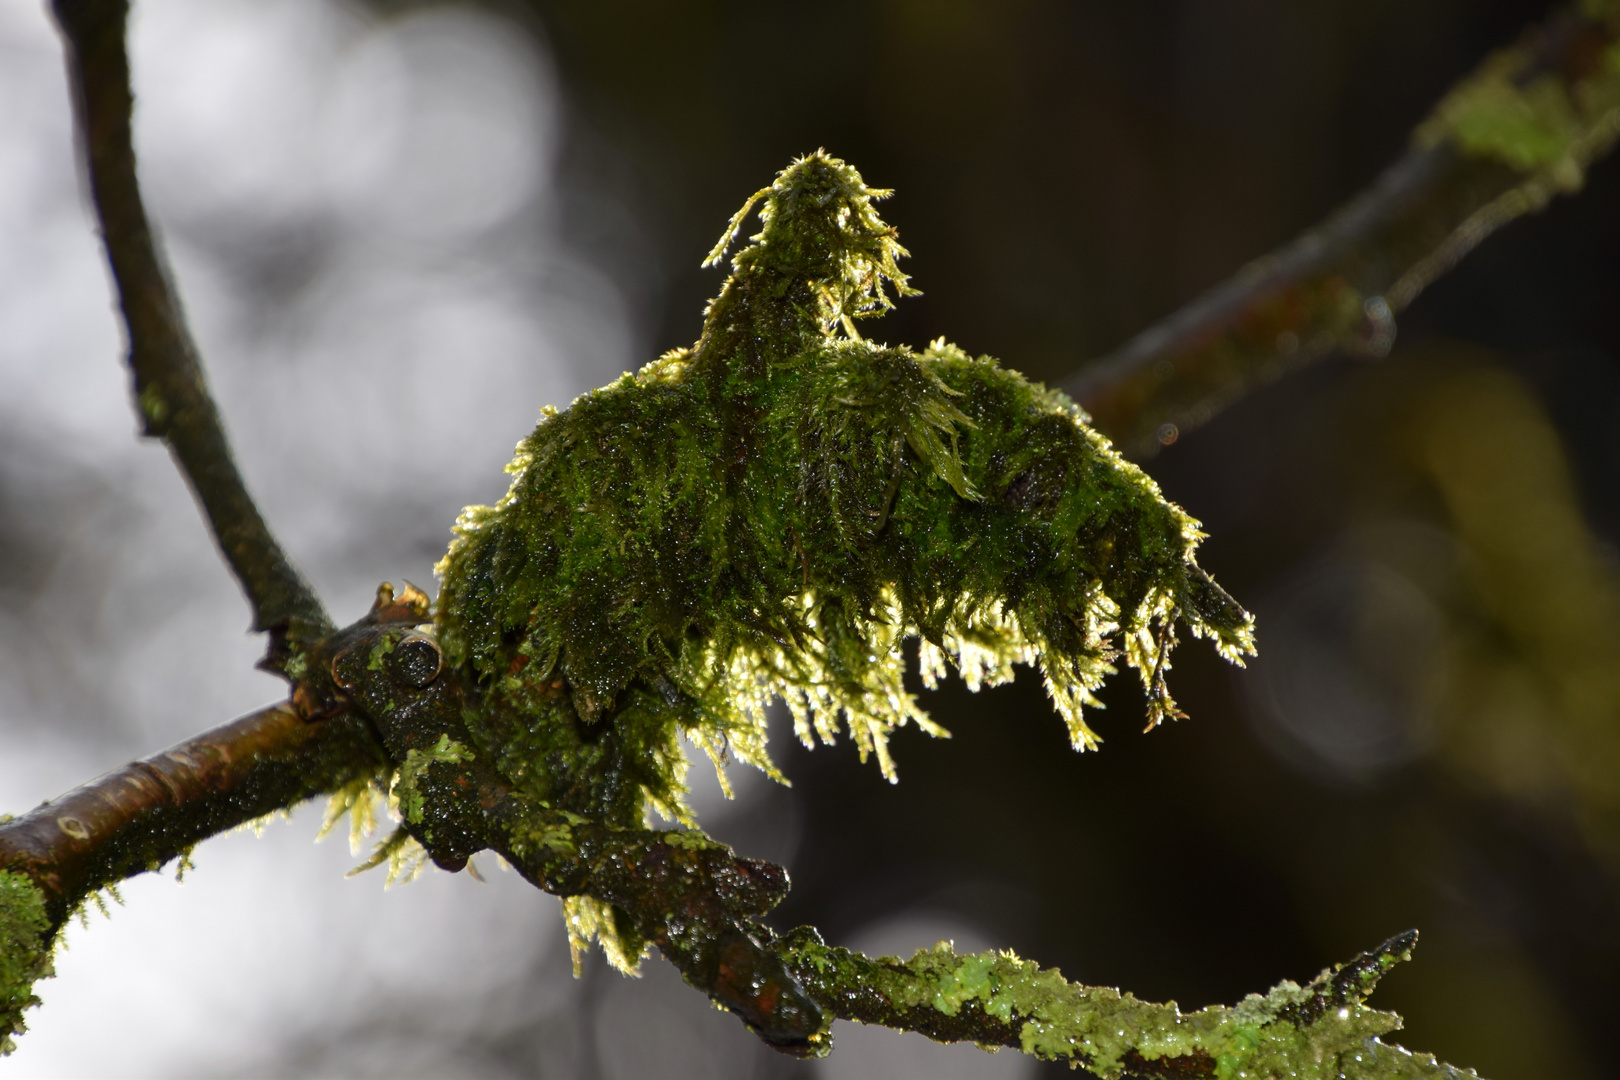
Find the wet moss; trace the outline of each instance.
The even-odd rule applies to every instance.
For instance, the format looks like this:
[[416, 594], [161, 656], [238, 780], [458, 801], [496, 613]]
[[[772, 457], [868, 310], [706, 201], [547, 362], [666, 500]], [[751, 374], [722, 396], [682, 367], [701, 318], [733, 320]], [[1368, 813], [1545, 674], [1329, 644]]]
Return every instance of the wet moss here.
[[832, 742], [840, 728], [893, 779], [888, 736], [906, 722], [939, 734], [903, 683], [903, 641], [921, 638], [925, 678], [936, 679], [948, 660], [974, 685], [1009, 679], [1013, 663], [1037, 665], [1078, 750], [1097, 745], [1081, 711], [1118, 660], [1137, 670], [1147, 689], [1149, 726], [1178, 713], [1164, 682], [1178, 622], [1234, 660], [1251, 649], [1251, 618], [1195, 565], [1198, 526], [1141, 471], [1121, 458], [1068, 398], [939, 340], [922, 352], [865, 341], [854, 325], [911, 289], [895, 263], [904, 252], [872, 206], [879, 197], [849, 165], [819, 152], [798, 161], [744, 207], [711, 257], [718, 259], [752, 205], [760, 205], [761, 230], [737, 255], [698, 342], [544, 416], [511, 463], [512, 488], [497, 506], [466, 509], [443, 562], [436, 623], [447, 661], [477, 683], [483, 696], [467, 725], [500, 772], [528, 797], [622, 827], [638, 826], [647, 807], [684, 822], [682, 732], [718, 761], [729, 755], [776, 775], [765, 749], [765, 706], [778, 695], [788, 702], [800, 740]]
[[14, 1036], [27, 1030], [21, 1012], [40, 1002], [32, 990], [36, 981], [54, 974], [52, 960], [54, 929], [47, 915], [45, 895], [24, 874], [0, 870], [0, 1056], [15, 1050]]

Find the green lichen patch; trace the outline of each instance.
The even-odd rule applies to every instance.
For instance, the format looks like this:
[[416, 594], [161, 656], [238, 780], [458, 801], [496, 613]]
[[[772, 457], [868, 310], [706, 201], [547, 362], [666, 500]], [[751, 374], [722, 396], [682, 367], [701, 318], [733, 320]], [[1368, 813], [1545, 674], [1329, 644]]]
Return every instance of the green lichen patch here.
[[1384, 970], [1408, 956], [1416, 935], [1404, 935], [1344, 966], [1325, 971], [1307, 987], [1284, 981], [1264, 995], [1252, 995], [1234, 1007], [1213, 1006], [1188, 1014], [1173, 1004], [1144, 1003], [1126, 992], [1068, 983], [1056, 969], [1043, 969], [1006, 951], [958, 955], [946, 941], [905, 961], [887, 957], [873, 959], [822, 944], [815, 932], [802, 928], [779, 942], [786, 961], [818, 1000], [833, 1002], [847, 1018], [915, 1030], [946, 1041], [970, 1040], [989, 1045], [1008, 1045], [1044, 1059], [1068, 1061], [1108, 1080], [1126, 1075], [1243, 1077], [1318, 1080], [1343, 1077], [1472, 1076], [1378, 1042], [1378, 1037], [1401, 1027], [1399, 1016], [1366, 1007], [1363, 1002]]
[[[467, 725], [503, 776], [529, 798], [629, 829], [648, 807], [686, 824], [681, 732], [718, 762], [732, 757], [776, 775], [765, 749], [765, 705], [784, 697], [802, 741], [833, 741], [840, 728], [893, 779], [888, 737], [907, 722], [939, 734], [903, 683], [903, 642], [920, 638], [925, 681], [937, 680], [950, 662], [972, 686], [1008, 680], [1015, 662], [1038, 667], [1078, 749], [1097, 744], [1081, 712], [1118, 661], [1137, 670], [1147, 688], [1149, 725], [1178, 713], [1164, 682], [1178, 622], [1234, 660], [1251, 649], [1251, 618], [1195, 565], [1198, 525], [1111, 447], [1067, 398], [940, 340], [922, 351], [861, 340], [852, 320], [881, 312], [909, 288], [895, 261], [904, 252], [872, 206], [879, 196], [849, 165], [819, 152], [798, 161], [756, 197], [762, 228], [737, 255], [698, 342], [544, 416], [509, 467], [514, 482], [498, 506], [466, 509], [443, 562], [436, 622], [446, 660], [477, 682], [483, 696]], [[744, 207], [715, 252], [718, 257], [750, 207]]]
[[32, 988], [38, 980], [52, 975], [53, 933], [46, 911], [45, 897], [26, 875], [0, 870], [0, 1055], [10, 1054], [15, 1048], [14, 1037], [27, 1029], [21, 1015], [24, 1010], [40, 1003]]

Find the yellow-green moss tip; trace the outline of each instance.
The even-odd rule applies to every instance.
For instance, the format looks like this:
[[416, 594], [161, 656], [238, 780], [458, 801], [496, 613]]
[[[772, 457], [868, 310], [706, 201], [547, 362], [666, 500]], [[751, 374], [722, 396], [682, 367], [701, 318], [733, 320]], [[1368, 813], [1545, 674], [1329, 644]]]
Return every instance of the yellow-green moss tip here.
[[[908, 721], [938, 734], [903, 683], [903, 641], [921, 638], [923, 679], [931, 684], [951, 661], [972, 686], [1009, 680], [1014, 662], [1038, 666], [1078, 749], [1096, 745], [1081, 710], [1117, 659], [1138, 670], [1148, 690], [1149, 725], [1177, 713], [1164, 683], [1177, 620], [1233, 659], [1252, 649], [1250, 617], [1193, 562], [1199, 527], [1137, 468], [1120, 457], [1068, 399], [940, 340], [921, 352], [860, 340], [850, 320], [888, 306], [884, 283], [906, 293], [895, 233], [872, 210], [877, 195], [848, 164], [819, 152], [797, 161], [760, 194], [762, 229], [733, 259], [732, 272], [708, 310], [701, 340], [543, 417], [509, 467], [514, 482], [498, 506], [466, 509], [443, 562], [436, 622], [447, 660], [475, 677], [484, 697], [467, 721], [481, 752], [525, 795], [626, 827], [639, 824], [646, 806], [684, 822], [682, 731], [718, 761], [729, 755], [775, 774], [765, 751], [765, 705], [785, 697], [802, 741], [832, 741], [840, 727], [893, 778], [887, 738]], [[744, 215], [740, 213], [713, 257], [718, 258]]]
[[51, 928], [46, 913], [44, 896], [26, 875], [0, 870], [0, 1055], [9, 1054], [15, 1047], [13, 1037], [26, 1029], [22, 1016], [22, 1011], [40, 1002], [31, 989], [36, 981], [53, 975]]

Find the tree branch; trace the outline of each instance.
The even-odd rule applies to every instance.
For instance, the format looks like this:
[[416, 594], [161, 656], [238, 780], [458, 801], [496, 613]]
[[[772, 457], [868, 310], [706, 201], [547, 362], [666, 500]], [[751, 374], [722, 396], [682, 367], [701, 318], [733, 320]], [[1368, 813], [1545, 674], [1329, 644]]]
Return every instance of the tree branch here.
[[[1609, 146], [1619, 125], [1614, 107], [1589, 114], [1553, 163], [1518, 170], [1478, 150], [1489, 141], [1477, 137], [1472, 149], [1458, 144], [1470, 97], [1484, 87], [1547, 85], [1592, 104], [1607, 101], [1601, 56], [1617, 37], [1616, 22], [1567, 12], [1489, 62], [1448, 96], [1431, 124], [1420, 130], [1416, 146], [1367, 192], [1311, 233], [1257, 264], [1071, 380], [1067, 386], [1114, 432], [1152, 432], [1162, 417], [1231, 398], [1259, 380], [1267, 363], [1278, 364], [1277, 337], [1291, 332], [1315, 356], [1367, 328], [1353, 319], [1334, 332], [1298, 333], [1323, 325], [1311, 289], [1351, 289], [1345, 274], [1358, 266], [1391, 282], [1385, 302], [1400, 307], [1500, 222], [1575, 184], [1553, 185], [1558, 166], [1589, 162]], [[63, 31], [93, 191], [126, 318], [138, 399], [149, 431], [166, 439], [204, 506], [222, 548], [254, 605], [256, 626], [326, 625], [325, 612], [269, 532], [240, 479], [140, 200], [130, 139], [131, 94], [124, 41], [127, 0], [52, 0]], [[239, 814], [218, 816], [216, 832], [341, 785], [379, 761], [375, 742], [317, 739], [291, 722], [286, 706], [277, 706], [203, 735], [160, 758], [180, 791], [212, 789], [223, 803], [251, 791]], [[268, 760], [299, 762], [308, 783], [276, 789], [249, 768], [217, 770], [208, 781], [188, 776], [189, 747], [233, 747], [248, 729]], [[164, 831], [138, 800], [84, 844], [119, 846], [145, 829]], [[41, 811], [0, 826], [0, 852], [32, 851], [40, 839], [12, 840], [13, 830], [32, 829]], [[82, 880], [90, 890], [115, 880], [114, 858], [98, 856]], [[133, 770], [145, 775], [139, 762], [47, 805], [58, 808]], [[201, 832], [150, 850], [168, 859], [209, 833]], [[330, 763], [328, 755], [347, 744], [348, 763]], [[140, 872], [147, 864], [131, 860], [124, 872]], [[1400, 248], [1400, 238], [1429, 237]]]
[[904, 962], [892, 957], [873, 958], [823, 944], [814, 929], [801, 926], [773, 945], [812, 998], [837, 1018], [920, 1033], [941, 1042], [971, 1041], [984, 1047], [1005, 1047], [1082, 1067], [1105, 1078], [1125, 1076], [1169, 1080], [1222, 1076], [1354, 1077], [1363, 1080], [1464, 1080], [1477, 1075], [1380, 1041], [1379, 1037], [1401, 1027], [1397, 1015], [1367, 1008], [1363, 1003], [1389, 968], [1409, 958], [1418, 934], [1409, 930], [1342, 965], [1326, 970], [1305, 988], [1287, 981], [1234, 1007], [1213, 1006], [1185, 1015], [1173, 1004], [1143, 1003], [1127, 993], [1066, 982], [1056, 970], [1044, 970], [1005, 951], [960, 956], [944, 941]]
[[1524, 34], [1516, 45], [1493, 54], [1446, 96], [1414, 134], [1410, 149], [1368, 188], [1321, 223], [1138, 335], [1113, 353], [1082, 368], [1059, 385], [1091, 413], [1097, 426], [1130, 451], [1149, 453], [1280, 374], [1339, 350], [1383, 356], [1394, 342], [1396, 315], [1497, 228], [1581, 187], [1586, 167], [1611, 149], [1620, 130], [1620, 66], [1607, 59], [1620, 38], [1620, 5], [1609, 0], [1566, 10]]
[[218, 544], [253, 608], [253, 629], [273, 633], [268, 666], [279, 668], [285, 661], [284, 643], [316, 640], [332, 627], [320, 600], [277, 543], [246, 488], [213, 401], [165, 259], [152, 232], [139, 189], [131, 133], [133, 101], [126, 44], [127, 0], [53, 0], [53, 10], [66, 42], [69, 75], [91, 188], [127, 331], [135, 401], [148, 436], [164, 439], [205, 513]]
[[630, 961], [655, 945], [691, 985], [736, 1014], [771, 1047], [803, 1057], [828, 1053], [834, 1017], [918, 1032], [940, 1041], [972, 1041], [1077, 1064], [1108, 1080], [1129, 1076], [1170, 1080], [1227, 1075], [1353, 1076], [1367, 1080], [1468, 1080], [1470, 1073], [1380, 1042], [1401, 1020], [1362, 1004], [1383, 972], [1409, 955], [1417, 935], [1404, 934], [1301, 987], [1287, 981], [1232, 1008], [1214, 1006], [1189, 1015], [1109, 989], [1081, 986], [1006, 952], [959, 956], [943, 944], [903, 962], [827, 947], [812, 927], [778, 937], [758, 920], [786, 896], [789, 878], [781, 867], [738, 855], [699, 831], [619, 829], [535, 802], [515, 789], [474, 745], [463, 721], [481, 691], [444, 663], [435, 640], [417, 628], [427, 612], [426, 597], [411, 589], [397, 599], [386, 585], [368, 616], [310, 648], [293, 706], [276, 706], [99, 779], [0, 827], [0, 917], [21, 873], [42, 894], [48, 931], [20, 919], [0, 919], [0, 948], [31, 961], [26, 982], [10, 991], [11, 1012], [0, 1007], [0, 1038], [10, 1034], [49, 955], [49, 936], [89, 892], [182, 854], [204, 837], [310, 796], [389, 774], [404, 820], [389, 850], [408, 835], [444, 869], [459, 869], [473, 852], [492, 847], [540, 889], [597, 904], [594, 932]]
[[[808, 928], [778, 939], [756, 921], [786, 890], [781, 868], [739, 857], [699, 833], [618, 830], [527, 802], [463, 744], [462, 704], [480, 690], [444, 668], [431, 637], [413, 628], [426, 617], [425, 597], [384, 594], [368, 619], [335, 633], [317, 598], [280, 549], [242, 483], [139, 195], [130, 132], [132, 102], [125, 39], [128, 0], [52, 0], [64, 34], [91, 184], [128, 331], [135, 395], [148, 434], [166, 440], [254, 609], [254, 627], [272, 632], [272, 662], [296, 680], [293, 704], [273, 706], [99, 779], [0, 827], [0, 893], [39, 897], [50, 933], [92, 891], [175, 858], [208, 836], [353, 782], [393, 772], [408, 831], [442, 867], [458, 868], [472, 851], [494, 846], [541, 888], [608, 904], [615, 936], [659, 946], [689, 980], [782, 1049], [820, 1053], [831, 1016], [1019, 1049], [1084, 1065], [1103, 1076], [1181, 1077], [1235, 1074], [1243, 1065], [1283, 1062], [1328, 1075], [1428, 1078], [1471, 1075], [1377, 1042], [1398, 1020], [1360, 1005], [1378, 975], [1411, 949], [1403, 936], [1302, 989], [1287, 982], [1236, 1007], [1187, 1015], [1111, 991], [1078, 986], [1005, 953], [962, 957], [938, 948], [903, 963], [829, 948]], [[1488, 62], [1445, 100], [1402, 160], [1335, 217], [1077, 376], [1067, 386], [1116, 437], [1140, 445], [1167, 423], [1190, 425], [1283, 368], [1356, 342], [1373, 353], [1388, 349], [1396, 313], [1497, 226], [1578, 186], [1584, 166], [1610, 147], [1620, 126], [1620, 68], [1604, 60], [1620, 33], [1620, 4], [1605, 15], [1567, 13]], [[49, 934], [36, 928], [21, 901], [0, 900], [0, 938], [20, 933], [48, 958]], [[26, 1004], [27, 984], [5, 985], [6, 1001]]]
[[367, 719], [346, 711], [317, 724], [306, 721], [290, 704], [267, 707], [152, 756], [113, 771], [0, 826], [0, 868], [27, 874], [43, 892], [53, 932], [90, 893], [183, 856], [202, 840], [382, 770], [387, 760]]

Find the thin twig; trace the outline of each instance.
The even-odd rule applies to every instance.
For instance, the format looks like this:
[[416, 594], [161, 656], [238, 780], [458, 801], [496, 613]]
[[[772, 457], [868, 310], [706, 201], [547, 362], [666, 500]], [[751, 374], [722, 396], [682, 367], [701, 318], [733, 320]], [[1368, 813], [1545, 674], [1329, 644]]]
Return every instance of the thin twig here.
[[1169, 443], [1248, 392], [1292, 369], [1340, 350], [1376, 356], [1388, 353], [1395, 334], [1394, 317], [1498, 227], [1580, 187], [1586, 166], [1610, 150], [1620, 132], [1620, 71], [1604, 60], [1620, 37], [1620, 14], [1600, 16], [1589, 6], [1563, 12], [1525, 34], [1515, 47], [1494, 54], [1449, 94], [1415, 135], [1411, 148], [1369, 187], [1319, 225], [1222, 283], [1059, 385], [1091, 413], [1098, 427], [1126, 448], [1140, 454]]
[[210, 393], [163, 254], [154, 237], [140, 193], [131, 138], [132, 95], [126, 46], [127, 0], [54, 0], [52, 7], [67, 43], [68, 68], [92, 193], [127, 330], [135, 400], [147, 435], [164, 439], [202, 507], [220, 548], [252, 605], [254, 630], [273, 632], [271, 666], [278, 666], [283, 639], [314, 640], [331, 628], [331, 622], [313, 590], [283, 552], [246, 489]]

